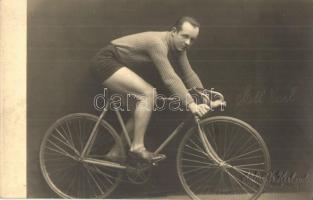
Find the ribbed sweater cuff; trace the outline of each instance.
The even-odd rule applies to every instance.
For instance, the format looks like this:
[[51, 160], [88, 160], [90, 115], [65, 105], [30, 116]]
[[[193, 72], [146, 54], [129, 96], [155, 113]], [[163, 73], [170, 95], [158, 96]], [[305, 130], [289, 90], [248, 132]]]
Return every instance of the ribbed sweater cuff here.
[[186, 96], [185, 102], [184, 100], [186, 106], [190, 104], [190, 103], [194, 103], [194, 100], [190, 94], [188, 93]]

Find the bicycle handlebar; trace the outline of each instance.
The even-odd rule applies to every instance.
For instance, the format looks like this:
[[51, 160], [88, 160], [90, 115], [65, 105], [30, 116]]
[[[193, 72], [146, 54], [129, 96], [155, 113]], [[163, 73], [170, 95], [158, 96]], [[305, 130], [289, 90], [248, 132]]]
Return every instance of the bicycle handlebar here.
[[[189, 92], [198, 94], [200, 96], [204, 99], [205, 99], [208, 106], [210, 106], [211, 109], [219, 107], [221, 107], [221, 111], [222, 109], [223, 111], [227, 104], [225, 100], [224, 101], [224, 96], [219, 92], [218, 92], [211, 90], [199, 88], [193, 88], [189, 89]], [[176, 98], [168, 97], [158, 97], [159, 100], [168, 101], [172, 101], [176, 100]]]
[[206, 100], [208, 105], [212, 108], [212, 109], [217, 107], [221, 107], [222, 111], [226, 106], [227, 104], [225, 100], [224, 101], [224, 97], [221, 93], [211, 90], [213, 89], [209, 90], [200, 88], [191, 88], [190, 91], [192, 91], [196, 93]]

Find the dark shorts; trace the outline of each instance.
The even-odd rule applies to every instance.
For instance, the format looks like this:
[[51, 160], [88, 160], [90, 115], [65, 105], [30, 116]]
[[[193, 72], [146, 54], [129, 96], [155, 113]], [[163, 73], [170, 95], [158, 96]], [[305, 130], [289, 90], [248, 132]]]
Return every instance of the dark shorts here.
[[118, 61], [116, 47], [111, 44], [101, 49], [92, 60], [91, 63], [91, 71], [92, 75], [102, 83], [104, 81], [114, 74], [119, 69], [125, 65], [122, 64]]

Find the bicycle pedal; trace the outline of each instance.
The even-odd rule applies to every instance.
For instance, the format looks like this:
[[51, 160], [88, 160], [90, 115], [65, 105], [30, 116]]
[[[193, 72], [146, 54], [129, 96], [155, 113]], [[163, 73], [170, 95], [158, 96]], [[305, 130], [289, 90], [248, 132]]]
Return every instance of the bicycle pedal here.
[[152, 160], [151, 164], [154, 166], [157, 166], [159, 162], [160, 162], [166, 159], [167, 157], [166, 156], [162, 158], [157, 160]]

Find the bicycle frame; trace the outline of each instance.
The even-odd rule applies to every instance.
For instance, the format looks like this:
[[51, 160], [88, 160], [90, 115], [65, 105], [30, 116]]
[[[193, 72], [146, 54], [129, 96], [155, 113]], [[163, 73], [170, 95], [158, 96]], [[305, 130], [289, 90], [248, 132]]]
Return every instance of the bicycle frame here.
[[[181, 182], [188, 195], [195, 199], [199, 199], [197, 195], [202, 195], [202, 193], [197, 193], [199, 186], [202, 192], [202, 185], [211, 184], [215, 192], [211, 193], [208, 189], [208, 194], [223, 193], [224, 194], [224, 190], [215, 189], [215, 182], [207, 182], [205, 176], [201, 177], [202, 184], [198, 182], [198, 178], [194, 178], [192, 173], [198, 173], [198, 169], [219, 168], [222, 172], [220, 176], [224, 180], [224, 174], [228, 175], [233, 182], [228, 185], [230, 190], [225, 190], [225, 194], [229, 195], [229, 191], [234, 190], [234, 195], [245, 193], [249, 195], [254, 195], [252, 199], [256, 199], [261, 193], [266, 183], [266, 174], [270, 167], [270, 157], [266, 146], [259, 133], [246, 123], [238, 119], [225, 116], [205, 116], [201, 119], [189, 113], [186, 117], [166, 138], [154, 151], [154, 153], [159, 153], [181, 132], [188, 130], [180, 143], [177, 153], [177, 171]], [[68, 187], [61, 190], [53, 183], [60, 174], [52, 175], [54, 163], [49, 165], [51, 158], [55, 159], [55, 156], [64, 157], [69, 157], [70, 159], [65, 166], [74, 162], [86, 169], [83, 179], [80, 178], [75, 180], [76, 182], [89, 181], [88, 177], [84, 176], [89, 174], [90, 178], [94, 180], [94, 186], [97, 186], [103, 196], [105, 190], [107, 196], [114, 190], [125, 172], [131, 182], [139, 184], [135, 178], [140, 176], [144, 180], [150, 177], [144, 174], [152, 167], [157, 166], [157, 162], [148, 163], [134, 162], [137, 160], [125, 160], [118, 162], [109, 159], [110, 150], [112, 138], [103, 139], [110, 145], [101, 144], [100, 135], [104, 137], [109, 133], [115, 142], [115, 147], [119, 146], [120, 150], [119, 156], [126, 158], [124, 148], [128, 145], [127, 151], [130, 149], [132, 142], [124, 121], [118, 109], [113, 110], [121, 127], [122, 135], [118, 135], [116, 131], [108, 122], [104, 120], [110, 104], [106, 104], [105, 108], [101, 112], [99, 116], [95, 116], [87, 113], [75, 113], [62, 117], [50, 127], [46, 133], [40, 148], [40, 164], [43, 175], [50, 187], [61, 196], [66, 197], [73, 195], [68, 193]], [[101, 177], [108, 177], [117, 181], [112, 182], [106, 178], [107, 183], [100, 186], [92, 173], [100, 174]], [[215, 109], [216, 105], [223, 105], [223, 99], [213, 100], [209, 99], [210, 107]], [[236, 136], [231, 139], [241, 138], [238, 143], [233, 142], [229, 139], [221, 139], [221, 137], [231, 136], [235, 129]], [[95, 191], [88, 191], [85, 194], [98, 196]], [[78, 134], [76, 140], [72, 140], [72, 131]], [[191, 187], [196, 181], [198, 185], [195, 190]], [[121, 136], [126, 140], [125, 144], [121, 145]], [[233, 187], [234, 183], [241, 188], [238, 194], [237, 187]], [[86, 133], [86, 122], [93, 125], [89, 126]], [[209, 173], [215, 176], [218, 171], [216, 170]], [[77, 185], [72, 188], [80, 190], [80, 184]], [[233, 147], [238, 150], [231, 154]], [[108, 181], [113, 186], [107, 187]], [[110, 175], [112, 171], [112, 176], [106, 174], [106, 169]], [[82, 133], [88, 134], [86, 136], [82, 137]], [[247, 180], [252, 184], [245, 184]], [[248, 135], [247, 139], [241, 136]], [[62, 174], [70, 169], [65, 169]], [[242, 162], [248, 158], [251, 160]], [[79, 191], [77, 194], [73, 194], [80, 196]], [[82, 125], [81, 120], [85, 120]], [[218, 133], [220, 137], [215, 137]], [[51, 149], [51, 144], [55, 147]], [[254, 150], [250, 148], [256, 146]], [[73, 171], [78, 166], [74, 166]], [[56, 162], [60, 163], [59, 158]], [[74, 181], [70, 181], [70, 186], [73, 182]], [[71, 123], [71, 129], [68, 127]], [[67, 127], [66, 131], [63, 126]], [[49, 153], [53, 150], [53, 154]], [[221, 158], [217, 153], [221, 154]], [[102, 150], [102, 152], [96, 150]]]
[[[85, 158], [89, 153], [93, 145], [94, 141], [96, 137], [97, 129], [101, 121], [105, 116], [108, 110], [108, 102], [105, 107], [101, 113], [96, 123], [84, 148], [80, 157], [81, 160], [85, 160], [87, 162], [91, 162], [95, 164], [100, 164], [105, 162], [105, 165], [109, 165], [113, 167], [122, 168], [121, 165], [117, 165], [117, 164], [112, 162], [92, 159], [87, 159]], [[200, 127], [199, 121], [200, 121], [198, 117], [196, 117], [195, 120], [200, 138], [204, 146], [206, 152], [211, 158], [215, 163], [221, 166], [228, 166], [228, 164], [223, 161], [217, 154]], [[184, 127], [194, 116], [188, 117], [179, 124], [174, 130], [160, 145], [153, 153], [158, 153], [162, 151], [176, 136]], [[131, 140], [128, 132], [126, 128], [124, 120], [122, 118], [120, 111], [116, 109], [114, 111], [121, 126], [129, 148], [130, 148], [131, 144]], [[211, 95], [218, 96], [219, 98], [217, 102], [221, 101], [220, 105], [223, 105], [225, 103], [224, 98], [222, 94], [211, 90]], [[211, 100], [209, 105], [213, 105]], [[197, 87], [193, 89], [197, 91]], [[169, 99], [168, 97], [164, 100]], [[204, 94], [199, 93], [200, 95]]]
[[[86, 155], [88, 155], [93, 145], [94, 141], [96, 137], [97, 129], [101, 121], [105, 116], [105, 115], [107, 111], [107, 105], [100, 115], [84, 148], [80, 159], [85, 160], [83, 161], [87, 162], [100, 165], [112, 166], [111, 167], [124, 169], [127, 167], [122, 165], [115, 163], [107, 161], [86, 158]], [[211, 157], [213, 161], [219, 165], [227, 165], [227, 163], [224, 163], [220, 157], [217, 154], [209, 142], [205, 135], [201, 130], [201, 128], [199, 124], [199, 120], [200, 119], [196, 118], [196, 123], [198, 126], [198, 131], [202, 142], [205, 148], [206, 153]], [[154, 153], [158, 153], [162, 151], [177, 135], [186, 125], [190, 123], [194, 117], [193, 116], [189, 116], [178, 125], [173, 131], [160, 145], [154, 152]], [[125, 123], [121, 116], [121, 114], [119, 110], [114, 110], [114, 111], [121, 126], [129, 148], [131, 145], [131, 140], [129, 136], [129, 134], [126, 128]]]
[[[94, 141], [96, 137], [96, 131], [101, 121], [105, 116], [106, 112], [108, 111], [106, 107], [102, 112], [99, 117], [96, 123], [84, 148], [81, 155], [81, 158], [85, 158], [85, 156], [89, 154], [90, 151]], [[188, 117], [176, 127], [172, 133], [166, 138], [154, 152], [154, 153], [158, 153], [164, 149], [175, 137], [184, 127], [190, 120], [191, 122], [191, 117]], [[114, 110], [120, 125], [121, 125], [123, 132], [124, 135], [126, 139], [129, 148], [131, 145], [131, 140], [129, 136], [129, 134], [126, 128], [124, 120], [122, 118], [121, 114], [119, 110]]]

